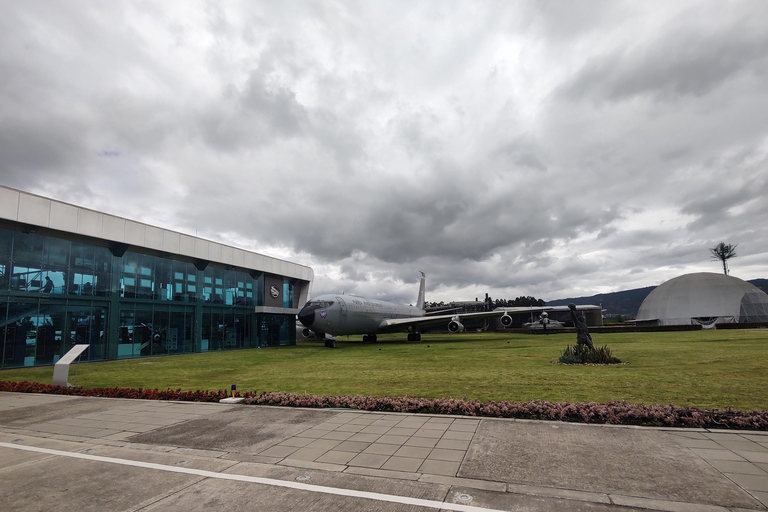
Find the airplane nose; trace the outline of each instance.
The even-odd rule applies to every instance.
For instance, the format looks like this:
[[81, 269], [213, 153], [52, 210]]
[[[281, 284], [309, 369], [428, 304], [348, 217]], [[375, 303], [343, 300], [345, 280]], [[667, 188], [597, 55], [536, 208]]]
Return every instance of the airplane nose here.
[[306, 306], [302, 308], [298, 315], [298, 318], [301, 323], [308, 328], [311, 328], [312, 324], [314, 320], [314, 312], [316, 308], [307, 304]]

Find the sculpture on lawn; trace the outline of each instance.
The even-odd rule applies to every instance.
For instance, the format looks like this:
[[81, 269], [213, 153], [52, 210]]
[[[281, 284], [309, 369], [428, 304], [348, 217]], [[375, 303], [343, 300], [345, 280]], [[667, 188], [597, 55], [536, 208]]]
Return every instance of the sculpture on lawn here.
[[586, 318], [582, 315], [576, 315], [576, 306], [573, 302], [568, 305], [571, 317], [577, 332], [577, 345], [585, 345], [590, 349], [594, 349], [593, 342], [586, 323]]

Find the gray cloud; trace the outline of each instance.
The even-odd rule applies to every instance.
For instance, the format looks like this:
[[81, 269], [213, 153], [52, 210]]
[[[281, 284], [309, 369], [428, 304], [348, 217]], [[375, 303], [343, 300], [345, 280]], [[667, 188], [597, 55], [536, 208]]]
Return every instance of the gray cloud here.
[[[768, 37], [753, 17], [763, 15], [752, 10], [755, 4], [745, 3], [744, 11], [722, 23], [707, 23], [696, 8], [686, 10], [657, 27], [659, 37], [631, 42], [606, 54], [598, 54], [587, 61], [575, 78], [563, 91], [577, 100], [587, 97], [602, 101], [628, 101], [634, 97], [648, 95], [657, 101], [671, 102], [682, 96], [702, 97], [730, 81], [734, 81], [743, 76], [763, 77], [768, 69]], [[691, 18], [699, 18], [700, 23], [688, 23]], [[729, 11], [729, 6], [720, 6]]]

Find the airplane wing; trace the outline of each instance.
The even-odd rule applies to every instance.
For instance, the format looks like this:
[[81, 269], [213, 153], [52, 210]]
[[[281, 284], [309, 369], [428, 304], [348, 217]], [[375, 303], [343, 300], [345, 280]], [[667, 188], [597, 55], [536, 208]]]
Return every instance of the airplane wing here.
[[504, 326], [512, 324], [511, 313], [538, 312], [552, 309], [552, 307], [542, 307], [518, 307], [500, 308], [492, 311], [458, 314], [450, 314], [419, 317], [387, 319], [383, 321], [379, 326], [379, 332], [386, 332], [401, 331], [411, 328], [428, 327], [438, 325], [448, 325], [448, 330], [452, 332], [459, 332], [463, 330], [462, 320], [469, 320], [498, 317]]

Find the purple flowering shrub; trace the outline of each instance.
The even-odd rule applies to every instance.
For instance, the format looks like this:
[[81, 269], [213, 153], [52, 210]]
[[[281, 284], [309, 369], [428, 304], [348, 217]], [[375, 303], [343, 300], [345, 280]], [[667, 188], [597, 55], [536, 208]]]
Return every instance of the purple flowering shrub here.
[[[314, 408], [339, 408], [359, 410], [510, 418], [570, 422], [675, 427], [768, 430], [768, 411], [741, 411], [730, 409], [701, 409], [671, 405], [656, 405], [634, 404], [622, 401], [600, 404], [592, 402], [568, 403], [552, 403], [545, 401], [514, 402], [500, 401], [481, 402], [476, 400], [445, 398], [434, 399], [409, 397], [323, 396], [274, 392], [263, 392], [259, 394], [248, 392], [235, 392], [236, 396], [246, 398], [245, 404]], [[80, 396], [209, 402], [215, 402], [232, 395], [224, 390], [213, 391], [152, 390], [125, 388], [105, 388], [85, 389], [78, 387], [63, 387], [37, 383], [0, 381], [0, 391], [59, 394]]]
[[655, 405], [633, 404], [624, 401], [599, 404], [592, 402], [572, 403], [568, 402], [552, 403], [545, 401], [514, 402], [498, 401], [483, 402], [472, 400], [445, 398], [433, 399], [404, 397], [320, 396], [265, 392], [246, 399], [249, 404], [320, 408], [345, 408], [370, 411], [382, 411], [526, 419], [589, 423], [700, 428], [722, 428], [768, 430], [768, 411], [755, 411], [747, 412], [728, 409], [700, 409], [670, 405]]

